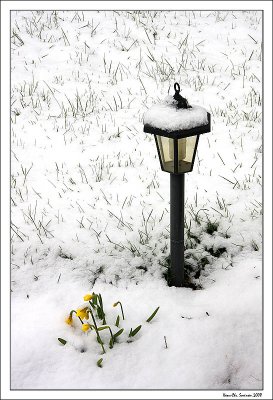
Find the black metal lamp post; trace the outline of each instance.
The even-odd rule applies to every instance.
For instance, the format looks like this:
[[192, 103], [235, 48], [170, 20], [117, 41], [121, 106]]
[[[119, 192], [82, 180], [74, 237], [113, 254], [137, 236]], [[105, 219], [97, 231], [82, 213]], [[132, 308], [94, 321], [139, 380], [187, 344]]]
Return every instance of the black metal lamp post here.
[[[179, 94], [180, 90], [179, 83], [174, 84], [175, 94], [169, 103], [156, 106], [146, 112], [144, 119], [144, 132], [153, 134], [154, 135], [161, 166], [162, 170], [170, 173], [170, 264], [170, 285], [180, 287], [185, 285], [184, 268], [184, 174], [192, 171], [194, 163], [200, 134], [210, 132], [210, 114], [205, 109], [195, 106], [190, 106], [187, 101]], [[174, 118], [169, 124], [168, 118]]]

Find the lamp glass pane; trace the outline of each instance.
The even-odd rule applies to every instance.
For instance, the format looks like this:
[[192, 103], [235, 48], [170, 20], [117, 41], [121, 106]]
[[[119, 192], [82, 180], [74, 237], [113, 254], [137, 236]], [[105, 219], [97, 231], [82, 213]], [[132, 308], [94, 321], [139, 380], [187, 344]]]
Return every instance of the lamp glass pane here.
[[[198, 135], [179, 139], [174, 139], [156, 135], [156, 139], [160, 157], [162, 168], [165, 171], [172, 173], [181, 173], [190, 172], [192, 169], [193, 158], [194, 158], [197, 141], [197, 136]], [[175, 140], [177, 140], [177, 148], [178, 152], [177, 157], [174, 156]], [[178, 164], [175, 169], [174, 160], [176, 159]]]
[[178, 139], [178, 173], [190, 172], [192, 169], [192, 164], [195, 151], [197, 136], [192, 136], [190, 137]]
[[174, 173], [174, 140], [170, 138], [165, 137], [156, 135], [156, 139], [159, 151], [159, 155], [161, 160], [162, 169], [167, 172]]

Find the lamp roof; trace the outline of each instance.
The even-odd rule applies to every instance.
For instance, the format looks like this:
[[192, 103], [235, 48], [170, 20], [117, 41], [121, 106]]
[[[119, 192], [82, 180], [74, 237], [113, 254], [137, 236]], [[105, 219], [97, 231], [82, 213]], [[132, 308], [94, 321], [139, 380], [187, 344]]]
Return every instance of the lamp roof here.
[[160, 103], [153, 106], [148, 110], [146, 112], [144, 116], [144, 132], [172, 138], [180, 138], [192, 136], [210, 131], [210, 113], [207, 112], [205, 108], [195, 105], [190, 106], [187, 101], [179, 94], [180, 90], [179, 84], [175, 83], [175, 96], [168, 96]]

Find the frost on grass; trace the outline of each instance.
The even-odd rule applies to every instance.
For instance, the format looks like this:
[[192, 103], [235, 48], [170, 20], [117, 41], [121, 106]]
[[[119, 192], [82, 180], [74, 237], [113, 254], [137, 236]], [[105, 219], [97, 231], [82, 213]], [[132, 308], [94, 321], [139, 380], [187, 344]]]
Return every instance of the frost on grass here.
[[[168, 388], [261, 388], [260, 347], [261, 343], [260, 306], [261, 269], [262, 169], [261, 103], [262, 85], [262, 16], [261, 12], [177, 11], [12, 11], [11, 16], [11, 197], [12, 219], [11, 232], [12, 344], [12, 388]], [[193, 282], [204, 289], [197, 292], [168, 288], [165, 279], [168, 269], [169, 245], [169, 174], [161, 172], [153, 137], [143, 132], [143, 114], [161, 99], [172, 95], [174, 82], [180, 82], [182, 96], [211, 113], [212, 132], [201, 137], [193, 172], [186, 175], [185, 206], [185, 255], [187, 272]], [[68, 309], [81, 291], [104, 291], [109, 305], [118, 298], [131, 309], [129, 315], [135, 315], [134, 327], [146, 317], [147, 305], [152, 309], [156, 298], [161, 312], [160, 330], [152, 323], [149, 332], [137, 343], [133, 353], [124, 345], [111, 361], [103, 360], [104, 368], [90, 367], [88, 350], [80, 355], [71, 347], [56, 346], [56, 337], [65, 337], [61, 304]], [[89, 349], [85, 338], [70, 335], [76, 348]], [[179, 371], [170, 377], [169, 369]], [[164, 335], [169, 345], [165, 349]]]
[[192, 105], [191, 108], [183, 109], [177, 109], [175, 102], [172, 96], [168, 96], [165, 100], [160, 103], [153, 106], [144, 114], [144, 124], [147, 124], [154, 128], [162, 129], [166, 131], [185, 130], [193, 128], [204, 125], [208, 124], [207, 115], [207, 111], [202, 107], [196, 105]]

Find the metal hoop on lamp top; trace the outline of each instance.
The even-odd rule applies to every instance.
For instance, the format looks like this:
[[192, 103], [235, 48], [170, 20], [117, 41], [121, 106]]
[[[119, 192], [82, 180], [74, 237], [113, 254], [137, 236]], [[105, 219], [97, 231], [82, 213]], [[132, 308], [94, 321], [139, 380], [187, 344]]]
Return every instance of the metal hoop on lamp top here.
[[[176, 93], [179, 93], [181, 89], [180, 90], [180, 85], [176, 82], [174, 85], [174, 89]], [[177, 89], [175, 88], [178, 87]]]

